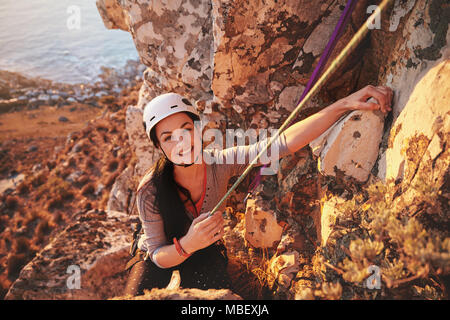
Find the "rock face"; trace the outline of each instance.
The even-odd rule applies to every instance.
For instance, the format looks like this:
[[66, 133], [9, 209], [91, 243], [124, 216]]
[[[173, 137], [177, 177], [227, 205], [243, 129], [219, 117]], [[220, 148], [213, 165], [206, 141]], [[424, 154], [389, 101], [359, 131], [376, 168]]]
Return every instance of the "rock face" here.
[[[381, 179], [385, 180], [391, 177], [400, 178], [402, 174], [401, 162], [395, 154], [399, 153], [398, 144], [394, 147], [397, 151], [392, 151], [394, 139], [401, 128], [406, 129], [402, 135], [410, 130], [420, 132], [429, 135], [431, 129], [427, 128], [428, 122], [432, 123], [445, 112], [446, 104], [436, 103], [434, 108], [430, 110], [427, 104], [433, 100], [436, 92], [436, 97], [445, 97], [448, 93], [445, 85], [422, 90], [423, 98], [431, 101], [421, 100], [411, 104], [412, 93], [417, 90], [418, 82], [434, 67], [443, 61], [447, 61], [450, 57], [450, 31], [448, 25], [449, 9], [444, 5], [444, 1], [408, 1], [406, 5], [398, 5], [394, 7], [390, 21], [390, 32], [387, 38], [378, 35], [373, 37], [376, 42], [385, 45], [373, 50], [370, 54], [386, 57], [380, 61], [387, 68], [379, 75], [379, 81], [395, 88], [392, 119], [390, 128], [384, 133], [382, 146], [379, 151], [377, 176]], [[410, 115], [415, 112], [420, 108], [420, 114], [414, 120]], [[397, 53], [382, 55], [382, 51], [388, 51]], [[414, 107], [414, 111], [407, 111], [405, 107]], [[418, 106], [424, 103], [422, 108]], [[436, 108], [440, 110], [436, 113]], [[418, 90], [416, 94], [420, 94]]]
[[108, 211], [115, 211], [126, 212], [129, 206], [130, 197], [133, 191], [133, 190], [128, 187], [128, 182], [132, 180], [132, 176], [133, 168], [128, 166], [118, 177], [115, 181], [113, 185], [108, 199], [107, 208]]
[[277, 281], [280, 286], [285, 288], [289, 288], [292, 280], [300, 269], [299, 264], [299, 253], [296, 251], [291, 251], [293, 252], [286, 253], [276, 256], [274, 256], [270, 262], [270, 266], [269, 269], [273, 275], [277, 275]]
[[264, 201], [253, 199], [249, 199], [247, 202], [247, 206], [245, 214], [245, 225], [246, 231], [245, 238], [253, 247], [260, 248], [272, 248], [280, 242], [283, 229], [282, 227], [278, 225], [275, 213], [267, 208], [262, 208], [264, 205]]
[[137, 159], [137, 163], [132, 174], [142, 178], [148, 169], [158, 158], [160, 152], [156, 150], [146, 134], [142, 122], [142, 110], [134, 106], [128, 106], [126, 114], [126, 128], [130, 144]]
[[313, 153], [319, 158], [318, 163], [318, 169], [322, 174], [330, 176], [336, 176], [336, 171], [340, 170], [347, 176], [355, 178], [359, 182], [365, 182], [368, 178], [377, 158], [378, 152], [378, 147], [382, 138], [385, 116], [382, 112], [377, 110], [373, 111], [357, 110], [350, 113], [338, 121], [318, 138], [310, 143]]
[[[246, 209], [241, 205], [247, 189], [245, 184], [235, 192], [229, 203], [231, 212], [226, 238], [230, 256], [247, 264], [250, 270], [258, 270], [258, 280], [269, 283], [273, 294], [287, 299], [391, 298], [406, 297], [443, 298], [442, 288], [427, 279], [431, 269], [435, 271], [433, 279], [449, 274], [448, 231], [439, 226], [448, 225], [448, 192], [449, 86], [450, 32], [448, 27], [449, 7], [444, 0], [395, 1], [380, 17], [381, 30], [374, 29], [325, 85], [323, 90], [306, 105], [299, 117], [303, 119], [335, 101], [368, 84], [390, 86], [394, 91], [393, 111], [386, 118], [375, 112], [354, 111], [345, 116], [310, 145], [281, 160], [278, 175], [266, 177]], [[158, 157], [142, 129], [142, 108], [156, 95], [170, 91], [179, 93], [196, 102], [208, 126], [221, 129], [255, 127], [259, 129], [278, 128], [296, 104], [347, 1], [267, 1], [263, 2], [200, 0], [159, 1], [98, 0], [97, 5], [107, 27], [129, 30], [146, 69], [138, 101], [127, 109], [127, 134], [137, 160], [134, 169], [123, 173], [115, 190], [126, 190], [126, 175], [140, 177]], [[119, 265], [125, 251], [128, 219], [122, 213], [106, 219], [109, 213], [90, 212], [68, 227], [25, 268], [8, 293], [8, 298], [48, 298], [113, 297], [99, 290], [97, 273], [114, 279], [114, 272], [102, 269], [105, 264], [94, 263], [100, 256]], [[336, 56], [368, 16], [369, 1], [359, 1], [349, 24], [330, 59]], [[76, 292], [67, 290], [67, 267], [72, 264], [79, 265], [85, 278], [91, 279], [89, 286]], [[378, 291], [369, 291], [362, 282], [369, 276], [366, 263], [379, 264], [383, 271], [383, 287]], [[387, 194], [374, 193], [369, 198], [362, 188], [374, 182], [386, 182], [393, 179], [395, 183]], [[152, 298], [168, 298], [205, 297], [206, 292], [158, 292], [149, 293]], [[111, 198], [111, 208], [123, 208], [127, 202], [117, 192]], [[439, 200], [425, 211], [422, 203], [413, 202], [425, 196]], [[430, 187], [420, 194], [412, 188], [423, 181]], [[231, 297], [229, 292], [210, 292], [209, 297]], [[269, 259], [249, 247], [268, 249]], [[395, 252], [395, 243], [405, 247], [404, 252]], [[393, 213], [394, 208], [415, 211]], [[361, 218], [372, 212], [369, 220]], [[67, 238], [73, 240], [67, 249]], [[84, 255], [77, 255], [82, 246]]]
[[[439, 64], [427, 72], [416, 85], [404, 108], [398, 116], [392, 128], [385, 157], [386, 164], [386, 179], [403, 180], [408, 184], [413, 182], [422, 162], [433, 161], [442, 154], [446, 145], [447, 136], [450, 131], [450, 86], [448, 81], [450, 74], [450, 61], [446, 60]], [[429, 174], [433, 175], [432, 179], [437, 180], [442, 172], [433, 169]], [[434, 93], [432, 95], [426, 94], [430, 92]]]
[[[247, 115], [245, 108], [255, 104], [265, 104], [273, 101], [278, 103], [278, 97], [285, 87], [287, 89], [281, 96], [281, 103], [293, 92], [301, 91], [308, 80], [306, 76], [312, 72], [312, 64], [317, 62], [338, 20], [346, 1], [323, 1], [313, 4], [308, 1], [271, 1], [263, 3], [248, 3], [244, 1], [217, 1], [201, 0], [197, 1], [185, 0], [156, 3], [145, 1], [140, 2], [124, 0], [117, 2], [122, 9], [123, 17], [114, 1], [97, 0], [97, 5], [107, 28], [128, 29], [132, 35], [142, 62], [149, 67], [144, 74], [148, 95], [153, 96], [171, 90], [195, 99], [207, 101], [213, 99], [227, 108], [233, 108]], [[361, 66], [360, 62], [348, 63], [345, 79], [351, 79]], [[362, 2], [355, 10], [353, 21], [357, 25], [361, 24], [365, 8]], [[337, 49], [343, 47], [355, 31], [348, 27]], [[337, 88], [337, 82], [343, 77], [335, 77], [333, 87]], [[333, 94], [343, 95], [342, 88], [341, 92]], [[288, 104], [282, 108], [291, 108]]]
[[[300, 115], [302, 119], [316, 112], [332, 102], [368, 84], [390, 86], [394, 91], [393, 112], [386, 117], [378, 112], [354, 111], [343, 117], [306, 148], [282, 160], [276, 181], [268, 177], [262, 181], [262, 189], [275, 191], [268, 196], [257, 195], [258, 201], [247, 202], [244, 231], [236, 232], [255, 248], [269, 247], [279, 242], [273, 260], [287, 252], [300, 252], [312, 244], [326, 246], [341, 213], [338, 204], [344, 204], [356, 194], [360, 187], [379, 180], [386, 181], [390, 179], [411, 181], [423, 166], [422, 161], [433, 159], [430, 177], [442, 181], [448, 161], [438, 162], [445, 154], [448, 110], [447, 106], [448, 86], [444, 82], [449, 54], [448, 6], [442, 1], [409, 0], [405, 2], [395, 1], [380, 17], [380, 30], [373, 29], [364, 43], [356, 49], [318, 95], [308, 102]], [[149, 1], [123, 1], [118, 2], [128, 19], [129, 27], [142, 61], [147, 66], [137, 108], [141, 110], [152, 97], [167, 91], [177, 92], [195, 100], [210, 126], [221, 129], [237, 127], [277, 128], [294, 108], [344, 8], [346, 1], [267, 1], [263, 3], [240, 1], [184, 1], [168, 2], [165, 6], [151, 5]], [[290, 278], [283, 277], [279, 282], [284, 293], [304, 287], [304, 293], [291, 292], [291, 297], [339, 297], [343, 288], [335, 284], [323, 285], [321, 294]], [[350, 23], [332, 55], [330, 62], [346, 44], [369, 15], [369, 1], [359, 1]], [[245, 186], [234, 193], [230, 201], [234, 209], [244, 193]], [[140, 161], [147, 163], [146, 141], [142, 140]], [[313, 204], [322, 197], [321, 206]], [[274, 268], [268, 268], [270, 274], [277, 273]], [[241, 248], [231, 251], [242, 252]], [[244, 211], [241, 204], [238, 211]]]
[[[78, 213], [74, 218], [74, 222], [69, 225], [61, 232], [29, 263], [21, 271], [19, 277], [10, 288], [4, 299], [104, 299], [122, 294], [126, 279], [124, 268], [128, 258], [128, 253], [130, 229], [130, 224], [136, 221], [136, 217], [131, 217], [123, 213], [114, 211], [102, 211], [95, 209], [90, 211]], [[79, 274], [79, 281], [75, 278]]]
[[[110, 10], [106, 10], [112, 1], [98, 0], [97, 5], [107, 28], [120, 28], [124, 30], [129, 30], [132, 35], [142, 62], [149, 67], [144, 74], [145, 81], [152, 86], [147, 87], [152, 91], [170, 90], [180, 90], [185, 93], [189, 91], [197, 98], [201, 97], [210, 90], [212, 75], [212, 54], [211, 50], [212, 36], [211, 5], [209, 1], [189, 1], [185, 0], [156, 2], [142, 1], [119, 1], [124, 19], [115, 4]], [[123, 26], [125, 21], [127, 27]]]

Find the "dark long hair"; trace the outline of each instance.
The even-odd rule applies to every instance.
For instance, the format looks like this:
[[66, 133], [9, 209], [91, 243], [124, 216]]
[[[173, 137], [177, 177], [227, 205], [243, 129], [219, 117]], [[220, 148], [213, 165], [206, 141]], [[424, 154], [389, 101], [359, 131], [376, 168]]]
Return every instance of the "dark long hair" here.
[[[150, 181], [155, 187], [156, 192], [155, 197], [155, 205], [159, 210], [163, 220], [165, 235], [170, 243], [174, 237], [180, 238], [185, 235], [191, 223], [191, 219], [188, 215], [184, 204], [178, 193], [178, 189], [185, 195], [195, 208], [189, 191], [175, 182], [174, 175], [174, 164], [164, 156], [160, 157], [153, 167], [153, 173], [152, 178]], [[155, 147], [159, 147], [159, 141], [155, 132], [155, 128], [154, 126], [150, 132], [150, 138]], [[200, 119], [195, 115], [186, 111], [186, 113], [193, 121], [197, 121]]]

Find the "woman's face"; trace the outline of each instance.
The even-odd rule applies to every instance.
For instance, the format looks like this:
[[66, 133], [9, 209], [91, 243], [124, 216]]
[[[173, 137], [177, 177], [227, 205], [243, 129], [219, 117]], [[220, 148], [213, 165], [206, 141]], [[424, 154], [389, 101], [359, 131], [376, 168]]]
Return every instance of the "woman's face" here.
[[191, 164], [199, 160], [199, 155], [202, 149], [201, 142], [201, 135], [197, 127], [195, 127], [192, 119], [185, 112], [180, 112], [169, 116], [156, 124], [155, 128], [155, 132], [159, 142], [159, 146], [164, 152], [169, 159], [171, 161], [176, 164]]

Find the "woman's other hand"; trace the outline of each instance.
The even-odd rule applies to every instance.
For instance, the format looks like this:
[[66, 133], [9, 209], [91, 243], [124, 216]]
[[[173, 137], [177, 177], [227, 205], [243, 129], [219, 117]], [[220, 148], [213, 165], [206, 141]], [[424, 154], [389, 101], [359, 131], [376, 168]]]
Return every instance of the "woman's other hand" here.
[[224, 232], [224, 223], [223, 216], [221, 211], [216, 211], [212, 216], [208, 217], [210, 212], [203, 213], [194, 219], [186, 235], [180, 239], [180, 243], [184, 250], [189, 254], [206, 247], [219, 240], [223, 236]]
[[[386, 86], [376, 86], [369, 85], [356, 92], [340, 100], [346, 110], [381, 110], [384, 114], [392, 110], [391, 105], [393, 94], [392, 89]], [[374, 98], [378, 103], [366, 101], [371, 98]]]

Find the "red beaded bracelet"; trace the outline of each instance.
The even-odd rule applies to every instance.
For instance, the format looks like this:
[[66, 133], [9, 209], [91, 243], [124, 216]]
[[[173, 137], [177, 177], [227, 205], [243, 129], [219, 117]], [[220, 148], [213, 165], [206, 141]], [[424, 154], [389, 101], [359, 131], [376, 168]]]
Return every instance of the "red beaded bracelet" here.
[[186, 257], [190, 257], [192, 255], [187, 253], [186, 252], [181, 246], [179, 242], [176, 238], [175, 236], [173, 239], [173, 241], [175, 245], [175, 247], [180, 256]]

